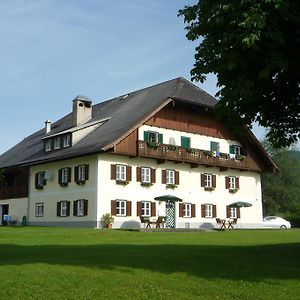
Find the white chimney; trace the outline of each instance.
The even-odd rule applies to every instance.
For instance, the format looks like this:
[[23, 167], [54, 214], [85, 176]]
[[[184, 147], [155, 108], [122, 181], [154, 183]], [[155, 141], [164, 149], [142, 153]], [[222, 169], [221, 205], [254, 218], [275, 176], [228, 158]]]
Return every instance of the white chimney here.
[[83, 124], [90, 120], [92, 117], [92, 103], [87, 97], [83, 96], [77, 96], [73, 101], [73, 126], [75, 127]]
[[43, 123], [45, 123], [45, 132], [46, 134], [50, 132], [51, 130], [51, 126], [52, 122], [49, 120], [47, 120]]

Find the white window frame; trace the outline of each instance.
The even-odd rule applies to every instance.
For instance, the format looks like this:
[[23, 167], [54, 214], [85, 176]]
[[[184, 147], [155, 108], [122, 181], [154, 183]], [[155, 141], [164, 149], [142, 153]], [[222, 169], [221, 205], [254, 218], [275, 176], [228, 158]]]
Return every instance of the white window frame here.
[[185, 203], [183, 204], [183, 208], [184, 214], [183, 212], [183, 217], [190, 218], [191, 218], [192, 214], [192, 204], [190, 203]]
[[35, 208], [35, 217], [43, 217], [44, 215], [44, 203], [36, 203]]
[[151, 183], [151, 168], [147, 167], [141, 167], [141, 182], [146, 183]]
[[61, 145], [60, 142], [61, 144], [61, 137], [59, 136], [57, 137], [55, 137], [54, 140], [53, 144], [54, 146], [53, 145], [54, 150], [60, 149]]
[[237, 208], [235, 207], [230, 207], [230, 218], [235, 218], [233, 219], [237, 218]]
[[169, 184], [175, 184], [175, 170], [173, 170], [167, 169], [166, 172], [166, 182], [167, 186]]
[[81, 200], [77, 200], [77, 216], [84, 216], [85, 210], [84, 212], [85, 204], [85, 200], [83, 199], [79, 199]]
[[229, 176], [229, 190], [235, 190], [236, 188], [236, 177], [232, 176]]
[[85, 176], [86, 178], [85, 173], [86, 169], [86, 165], [79, 165], [78, 168], [78, 181], [84, 181], [86, 180]]
[[116, 180], [122, 181], [126, 181], [127, 166], [125, 165], [117, 164], [116, 167]]
[[213, 204], [205, 204], [205, 218], [213, 218]]
[[69, 177], [68, 174], [69, 176], [68, 168], [63, 168], [61, 171], [61, 182], [64, 183], [68, 183], [69, 178], [67, 177]]
[[45, 141], [45, 152], [48, 152], [52, 150], [52, 140], [50, 139], [46, 140]]
[[151, 217], [151, 202], [149, 201], [142, 201], [141, 204], [141, 210], [142, 216], [147, 217]]
[[207, 188], [211, 188], [212, 186], [212, 174], [204, 173], [204, 187]]
[[237, 156], [241, 155], [241, 146], [235, 145], [231, 146], [233, 147], [233, 153], [236, 157]]
[[65, 217], [67, 216], [67, 201], [61, 201], [60, 204], [60, 216]]
[[126, 216], [127, 214], [126, 207], [127, 201], [125, 200], [116, 200], [116, 216]]
[[71, 146], [71, 138], [70, 134], [66, 134], [68, 135], [63, 136], [63, 147], [66, 148]]

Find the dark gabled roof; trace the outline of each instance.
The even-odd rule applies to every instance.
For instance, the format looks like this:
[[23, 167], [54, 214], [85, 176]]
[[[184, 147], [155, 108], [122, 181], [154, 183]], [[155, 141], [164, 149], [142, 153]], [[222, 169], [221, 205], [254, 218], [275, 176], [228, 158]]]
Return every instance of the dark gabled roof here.
[[69, 148], [63, 149], [56, 151], [45, 153], [44, 150], [43, 138], [63, 131], [72, 128], [72, 113], [69, 114], [52, 124], [52, 131], [47, 135], [44, 128], [29, 136], [9, 150], [0, 156], [0, 168], [63, 159], [76, 156], [100, 152], [107, 149], [115, 144], [131, 130], [139, 125], [148, 117], [155, 112], [169, 103], [173, 99], [178, 101], [187, 102], [207, 107], [213, 107], [218, 103], [216, 99], [182, 77], [175, 79], [117, 97], [98, 104], [93, 106], [93, 118], [88, 122], [93, 122], [104, 119], [109, 118], [106, 122], [76, 144]]

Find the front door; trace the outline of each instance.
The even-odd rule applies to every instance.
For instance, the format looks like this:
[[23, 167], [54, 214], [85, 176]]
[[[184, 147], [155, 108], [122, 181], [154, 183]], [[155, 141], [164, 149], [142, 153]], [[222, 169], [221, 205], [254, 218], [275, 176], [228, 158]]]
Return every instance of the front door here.
[[166, 203], [166, 228], [175, 228], [175, 203], [173, 202], [170, 202]]
[[9, 205], [7, 204], [3, 204], [5, 205], [1, 205], [1, 212], [2, 210], [1, 215], [1, 225], [7, 225], [7, 221], [5, 221], [3, 220], [3, 216], [8, 214], [9, 212]]

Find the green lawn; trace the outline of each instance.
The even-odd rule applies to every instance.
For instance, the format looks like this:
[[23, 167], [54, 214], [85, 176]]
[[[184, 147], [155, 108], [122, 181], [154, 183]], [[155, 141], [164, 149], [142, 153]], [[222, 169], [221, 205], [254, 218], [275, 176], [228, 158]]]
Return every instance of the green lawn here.
[[146, 232], [107, 230], [28, 227], [1, 227], [0, 232], [0, 283], [1, 299], [242, 299], [300, 299], [300, 230], [270, 230], [210, 232]]

